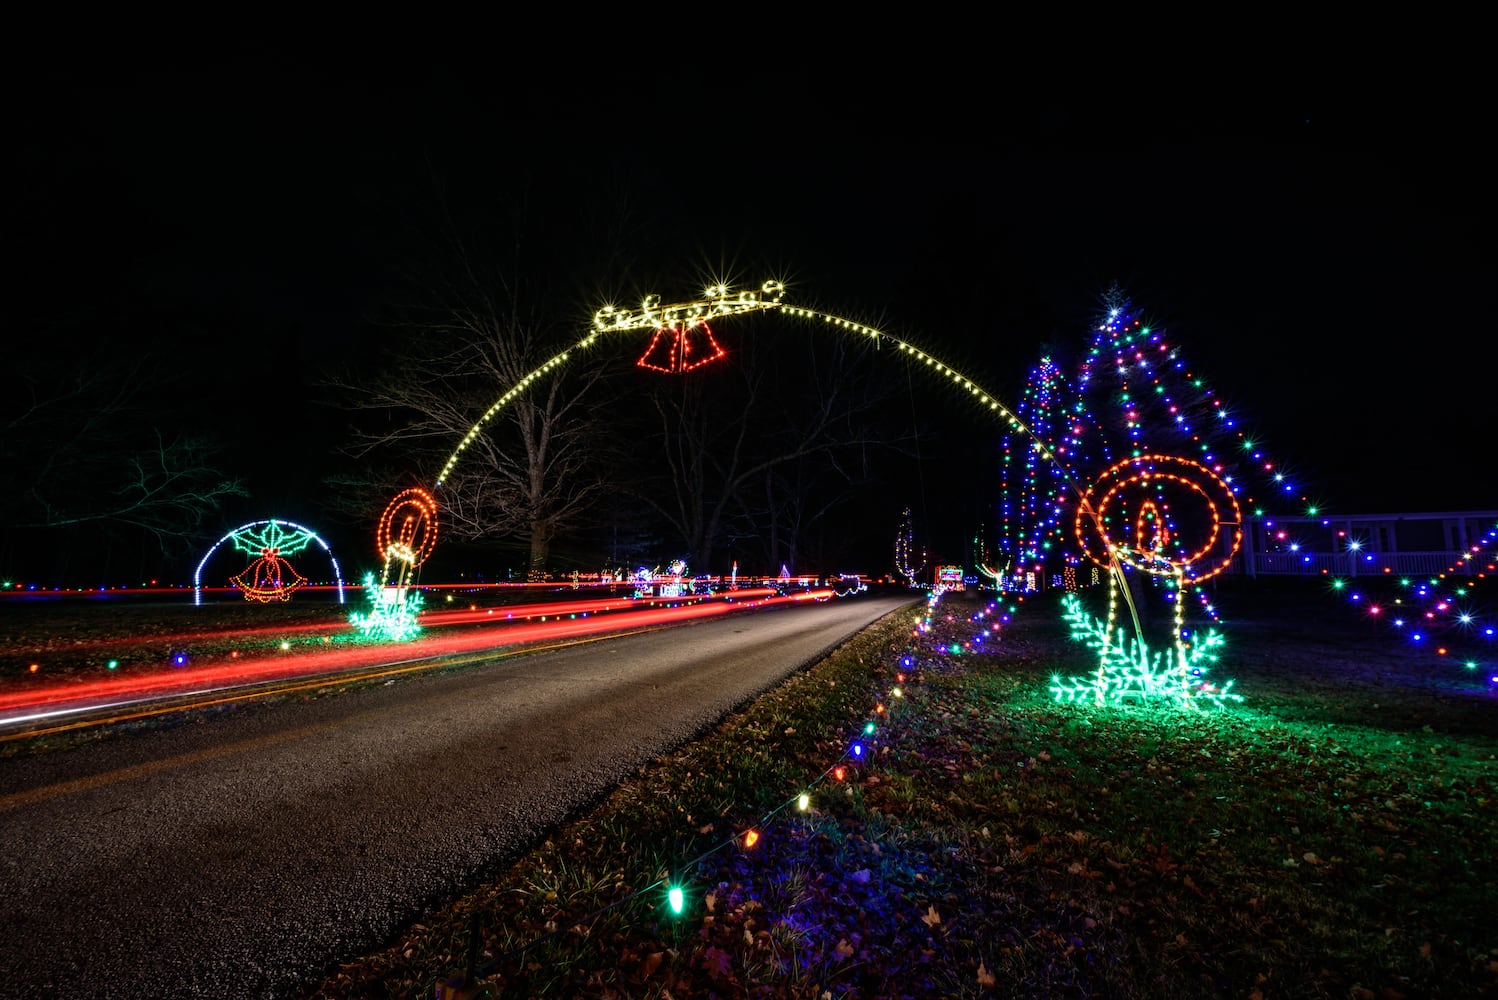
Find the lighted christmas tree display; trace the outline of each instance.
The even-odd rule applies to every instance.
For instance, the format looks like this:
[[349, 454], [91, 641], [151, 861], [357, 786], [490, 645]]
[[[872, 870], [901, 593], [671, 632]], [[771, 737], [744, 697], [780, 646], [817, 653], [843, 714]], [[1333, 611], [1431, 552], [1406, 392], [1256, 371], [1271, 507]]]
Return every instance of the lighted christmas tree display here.
[[[1001, 552], [1051, 582], [1084, 563], [1084, 555], [1070, 538], [1080, 484], [1091, 482], [1114, 462], [1150, 453], [1174, 455], [1200, 462], [1227, 483], [1240, 504], [1251, 517], [1286, 510], [1315, 514], [1313, 503], [1267, 454], [1199, 375], [1189, 367], [1181, 351], [1160, 329], [1152, 328], [1116, 287], [1105, 295], [1103, 313], [1071, 376], [1049, 355], [1032, 370], [1015, 412], [1034, 435], [1011, 434], [1004, 442], [1000, 512]], [[1294, 538], [1276, 539], [1287, 548], [1297, 544]], [[1042, 447], [1056, 458], [1044, 460]]]
[[1041, 458], [1041, 442], [1062, 462], [1068, 462], [1073, 449], [1067, 417], [1076, 407], [1066, 376], [1049, 355], [1032, 372], [1015, 410], [1018, 416], [1033, 430], [1033, 436], [1011, 435], [1005, 439], [1002, 459], [999, 550], [1011, 566], [1044, 573], [1048, 565], [1074, 565], [1076, 556], [1068, 554], [1068, 516], [1071, 489], [1065, 480], [1065, 466]]
[[908, 584], [913, 586], [925, 566], [926, 558], [924, 551], [918, 549], [915, 543], [914, 528], [911, 510], [907, 506], [902, 512], [901, 522], [897, 531], [894, 548], [894, 567], [897, 574], [905, 578]]

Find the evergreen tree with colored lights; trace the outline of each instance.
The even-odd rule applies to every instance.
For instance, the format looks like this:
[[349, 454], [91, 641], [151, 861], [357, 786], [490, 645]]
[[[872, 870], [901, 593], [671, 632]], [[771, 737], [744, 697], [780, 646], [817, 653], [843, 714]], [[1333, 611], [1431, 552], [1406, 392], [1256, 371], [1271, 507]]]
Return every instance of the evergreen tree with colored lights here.
[[926, 554], [915, 546], [913, 520], [910, 508], [906, 507], [902, 512], [901, 522], [896, 536], [894, 548], [894, 566], [897, 574], [905, 578], [908, 584], [915, 585], [918, 576], [925, 567]]
[[[1070, 376], [1048, 355], [1031, 372], [1015, 413], [1035, 435], [1011, 434], [1004, 444], [1000, 551], [1027, 569], [1037, 569], [1051, 579], [1085, 559], [1073, 535], [1078, 491], [1119, 461], [1152, 453], [1196, 460], [1228, 483], [1247, 517], [1294, 509], [1299, 514], [1316, 512], [1307, 495], [1271, 460], [1213, 389], [1188, 365], [1180, 348], [1160, 329], [1150, 324], [1117, 285], [1104, 292], [1101, 311], [1084, 353]], [[1042, 449], [1055, 456], [1055, 462], [1043, 458]], [[1174, 530], [1167, 516], [1164, 529]]]
[[1049, 354], [1032, 371], [1016, 407], [1016, 415], [1034, 432], [1034, 436], [1008, 435], [1003, 443], [999, 550], [1009, 563], [1019, 569], [1045, 571], [1076, 561], [1075, 552], [1068, 552], [1070, 495], [1063, 467], [1041, 456], [1041, 445], [1065, 461], [1073, 450], [1070, 417], [1078, 403], [1069, 380]]

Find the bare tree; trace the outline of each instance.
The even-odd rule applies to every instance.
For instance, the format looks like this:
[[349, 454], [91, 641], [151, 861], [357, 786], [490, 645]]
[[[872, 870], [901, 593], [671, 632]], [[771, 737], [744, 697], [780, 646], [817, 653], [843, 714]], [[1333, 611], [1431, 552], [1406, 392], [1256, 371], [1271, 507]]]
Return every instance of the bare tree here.
[[87, 525], [138, 530], [155, 541], [163, 553], [184, 548], [196, 540], [205, 520], [229, 498], [247, 496], [242, 480], [227, 475], [211, 462], [218, 448], [204, 433], [162, 429], [169, 417], [161, 402], [169, 380], [163, 365], [145, 355], [129, 358], [97, 349], [80, 357], [54, 352], [21, 363], [0, 412], [0, 453], [3, 523], [9, 529], [69, 529]]
[[[489, 284], [464, 271], [456, 281], [442, 283], [432, 297], [436, 304], [418, 307], [404, 316], [405, 344], [387, 356], [380, 371], [366, 378], [348, 372], [329, 379], [341, 406], [358, 414], [345, 453], [365, 464], [358, 475], [340, 478], [338, 508], [372, 519], [387, 498], [414, 480], [433, 485], [445, 461], [503, 395], [576, 340], [581, 333], [522, 310], [515, 288], [498, 276]], [[539, 580], [547, 572], [552, 544], [560, 533], [581, 523], [607, 484], [597, 445], [602, 433], [602, 359], [581, 356], [535, 380], [467, 442], [460, 460], [440, 485], [444, 529], [465, 542], [516, 536], [529, 546], [528, 577]], [[362, 490], [355, 496], [346, 488], [356, 483]]]
[[889, 369], [871, 358], [872, 346], [837, 338], [809, 337], [780, 317], [740, 320], [733, 329], [739, 346], [724, 363], [661, 379], [647, 393], [657, 426], [648, 442], [659, 461], [651, 467], [641, 463], [632, 489], [670, 525], [682, 542], [689, 564], [706, 569], [730, 530], [757, 538], [772, 567], [780, 555], [792, 560], [806, 530], [845, 499], [849, 484], [866, 480], [870, 452], [897, 449], [911, 434], [909, 426], [892, 431], [880, 421], [882, 407], [894, 391]]

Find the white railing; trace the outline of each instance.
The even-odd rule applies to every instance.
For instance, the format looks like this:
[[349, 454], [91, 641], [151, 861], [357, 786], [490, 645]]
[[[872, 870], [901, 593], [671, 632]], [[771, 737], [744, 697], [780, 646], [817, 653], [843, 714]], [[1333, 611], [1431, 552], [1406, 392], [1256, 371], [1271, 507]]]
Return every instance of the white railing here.
[[[1498, 553], [1498, 510], [1416, 512], [1254, 519], [1245, 523], [1241, 548], [1233, 557], [1229, 572], [1248, 576], [1271, 575], [1359, 577], [1404, 577], [1435, 576], [1449, 572], [1462, 575], [1494, 571]], [[1300, 551], [1265, 551], [1278, 548], [1271, 536], [1286, 529], [1299, 539]]]
[[1424, 551], [1370, 554], [1362, 553], [1237, 553], [1229, 571], [1235, 574], [1356, 577], [1385, 576], [1393, 577], [1439, 575], [1461, 564], [1461, 553]]

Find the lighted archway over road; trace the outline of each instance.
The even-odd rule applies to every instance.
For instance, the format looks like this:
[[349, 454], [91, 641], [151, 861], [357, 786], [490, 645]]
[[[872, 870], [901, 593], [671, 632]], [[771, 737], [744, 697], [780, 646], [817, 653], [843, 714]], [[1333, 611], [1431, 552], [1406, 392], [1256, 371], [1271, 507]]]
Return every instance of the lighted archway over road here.
[[[1013, 429], [1032, 439], [1042, 459], [1056, 464], [1070, 483], [1069, 471], [1059, 464], [1047, 445], [1007, 407], [971, 379], [913, 345], [886, 332], [854, 320], [784, 302], [785, 284], [769, 280], [757, 291], [733, 291], [726, 285], [708, 286], [700, 299], [663, 305], [658, 296], [648, 296], [638, 309], [622, 309], [608, 306], [596, 311], [590, 332], [571, 347], [550, 358], [505, 392], [474, 424], [445, 463], [435, 485], [440, 487], [450, 476], [466, 450], [498, 413], [531, 387], [532, 383], [569, 362], [577, 353], [595, 348], [604, 338], [617, 334], [648, 332], [658, 338], [664, 331], [685, 337], [711, 320], [756, 312], [778, 311], [786, 315], [823, 324], [836, 330], [874, 340], [880, 345], [890, 345], [944, 379]], [[1071, 487], [1085, 500], [1085, 492], [1073, 482]]]
[[[1079, 517], [1092, 511], [1086, 490], [1074, 481], [1070, 472], [1039, 435], [988, 391], [962, 373], [910, 343], [867, 324], [814, 309], [792, 305], [784, 302], [785, 284], [772, 280], [753, 290], [734, 291], [724, 284], [708, 286], [701, 298], [663, 305], [658, 295], [648, 296], [636, 310], [607, 306], [596, 311], [590, 331], [569, 348], [553, 356], [516, 382], [480, 416], [445, 462], [434, 486], [440, 487], [448, 480], [468, 449], [493, 418], [545, 376], [615, 335], [649, 333], [653, 339], [639, 363], [646, 368], [682, 373], [721, 356], [707, 322], [752, 313], [775, 311], [891, 347], [969, 397], [980, 407], [1032, 441], [1036, 452], [1043, 460], [1056, 466], [1065, 482], [1077, 494]], [[1122, 566], [1112, 557], [1110, 570], [1122, 580]]]

